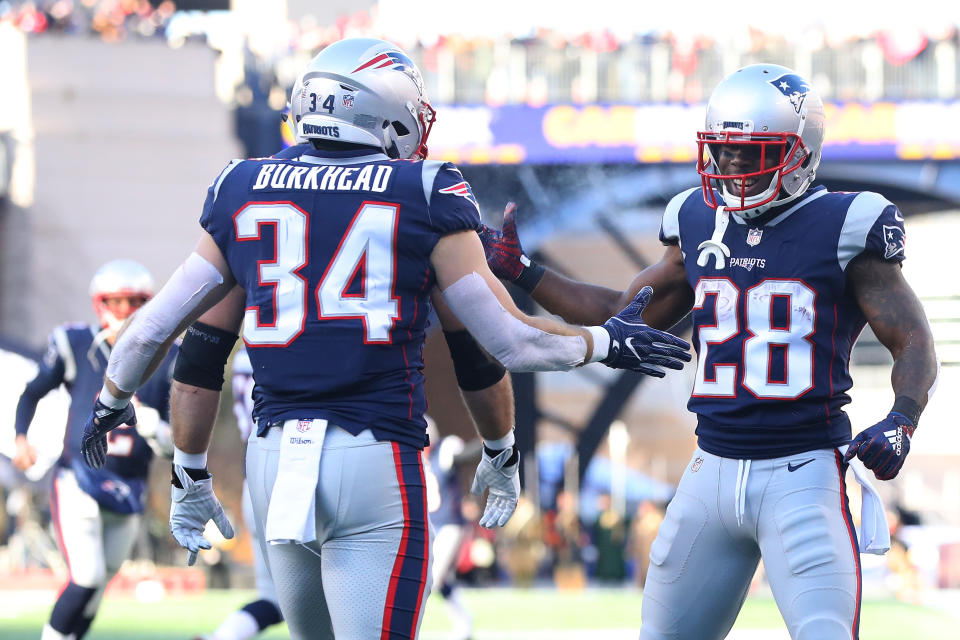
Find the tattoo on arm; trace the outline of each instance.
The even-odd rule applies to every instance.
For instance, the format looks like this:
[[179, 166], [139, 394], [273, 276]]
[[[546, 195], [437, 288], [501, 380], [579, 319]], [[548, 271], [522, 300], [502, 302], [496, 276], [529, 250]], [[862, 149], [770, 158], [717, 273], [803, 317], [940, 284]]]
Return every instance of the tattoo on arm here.
[[928, 322], [919, 299], [904, 278], [899, 265], [882, 261], [878, 257], [864, 254], [851, 262], [847, 270], [847, 276], [857, 302], [878, 339], [890, 352], [894, 359], [894, 364], [891, 379], [895, 395], [910, 397], [922, 407], [927, 403], [927, 393], [936, 378], [936, 363], [933, 340]]

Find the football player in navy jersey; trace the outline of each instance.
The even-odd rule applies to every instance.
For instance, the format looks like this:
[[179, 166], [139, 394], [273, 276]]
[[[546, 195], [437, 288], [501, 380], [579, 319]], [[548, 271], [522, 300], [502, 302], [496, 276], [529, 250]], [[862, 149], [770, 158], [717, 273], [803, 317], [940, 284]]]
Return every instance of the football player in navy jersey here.
[[[86, 461], [95, 468], [103, 463], [106, 434], [135, 413], [127, 400], [161, 358], [167, 344], [204, 313], [204, 322], [184, 338], [216, 353], [190, 366], [180, 401], [174, 401], [174, 451], [171, 530], [192, 563], [199, 548], [210, 546], [201, 533], [211, 518], [227, 538], [234, 533], [214, 493], [206, 461], [216, 395], [202, 392], [219, 388], [231, 336], [241, 328], [254, 372], [257, 432], [247, 449], [247, 480], [283, 615], [294, 638], [416, 638], [429, 585], [429, 533], [421, 457], [425, 436], [422, 346], [432, 305], [447, 331], [466, 328], [486, 351], [512, 370], [568, 370], [592, 361], [660, 376], [690, 360], [685, 341], [642, 324], [640, 313], [651, 296], [648, 288], [600, 325], [581, 327], [523, 314], [487, 266], [479, 238], [480, 212], [471, 188], [453, 164], [423, 160], [434, 111], [425, 98], [420, 70], [393, 44], [373, 39], [347, 39], [328, 46], [313, 59], [292, 89], [290, 117], [299, 143], [279, 157], [231, 162], [210, 187], [200, 220], [203, 231], [196, 249], [122, 333], [114, 349], [101, 392], [85, 428], [83, 450]], [[484, 418], [476, 421], [485, 445], [473, 487], [489, 492], [481, 525], [502, 527], [517, 506], [519, 456], [510, 424]], [[510, 412], [504, 402], [486, 408]], [[481, 389], [483, 404], [496, 394]]]
[[[905, 237], [902, 217], [896, 206], [876, 193], [833, 192], [811, 186], [821, 157], [825, 115], [819, 95], [804, 79], [785, 67], [760, 63], [743, 68], [723, 80], [709, 99], [705, 130], [698, 133], [700, 187], [681, 192], [667, 204], [659, 236], [667, 248], [659, 262], [642, 271], [623, 292], [569, 280], [525, 258], [510, 210], [501, 230], [481, 230], [491, 269], [499, 276], [524, 286], [543, 307], [571, 322], [590, 323], [606, 317], [644, 287], [653, 286], [657, 294], [642, 316], [653, 326], [669, 328], [691, 311], [699, 366], [688, 408], [698, 416], [698, 444], [652, 547], [642, 607], [641, 639], [723, 639], [734, 624], [761, 556], [777, 603], [794, 640], [857, 638], [861, 597], [859, 552], [883, 553], [889, 545], [882, 508], [860, 462], [882, 480], [894, 479], [902, 466], [921, 413], [936, 382], [937, 366], [932, 337], [920, 303], [901, 273]], [[889, 413], [851, 439], [851, 423], [841, 408], [848, 403], [850, 350], [866, 323], [893, 355], [892, 384], [896, 399]], [[864, 488], [864, 510], [859, 542], [848, 509], [844, 477], [849, 462]]]
[[172, 445], [167, 415], [170, 380], [175, 352], [171, 352], [161, 368], [137, 393], [141, 420], [128, 422], [110, 433], [104, 468], [93, 470], [83, 463], [80, 451], [83, 423], [101, 386], [112, 344], [123, 321], [153, 296], [153, 278], [143, 266], [131, 260], [114, 260], [103, 265], [92, 278], [90, 292], [100, 325], [66, 324], [55, 328], [35, 379], [28, 383], [19, 400], [16, 415], [16, 451], [13, 461], [18, 470], [26, 470], [36, 462], [36, 455], [26, 436], [40, 400], [48, 393], [64, 384], [71, 396], [63, 449], [54, 473], [51, 501], [56, 536], [69, 572], [69, 582], [59, 596], [41, 636], [42, 640], [79, 639], [86, 633], [96, 613], [106, 585], [130, 554], [144, 509], [149, 466], [155, 450], [172, 455]]

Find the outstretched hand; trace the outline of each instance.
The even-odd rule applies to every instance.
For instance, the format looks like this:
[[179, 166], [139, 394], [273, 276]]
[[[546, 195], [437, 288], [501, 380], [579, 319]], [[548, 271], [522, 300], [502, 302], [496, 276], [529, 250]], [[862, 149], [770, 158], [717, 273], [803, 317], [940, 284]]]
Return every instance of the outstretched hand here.
[[485, 251], [487, 263], [490, 269], [498, 278], [512, 282], [519, 278], [524, 269], [530, 265], [530, 260], [525, 255], [517, 233], [515, 217], [516, 204], [509, 201], [504, 211], [503, 222], [501, 229], [496, 229], [483, 225], [478, 232]]
[[519, 468], [519, 452], [516, 445], [497, 451], [492, 451], [485, 446], [471, 488], [471, 492], [480, 496], [485, 489], [489, 489], [486, 505], [479, 524], [487, 529], [505, 525], [515, 511], [518, 504], [520, 491]]
[[613, 368], [628, 369], [656, 377], [664, 377], [665, 373], [664, 367], [670, 369], [681, 370], [686, 362], [691, 361], [690, 344], [674, 335], [650, 327], [644, 323], [641, 314], [654, 294], [651, 286], [645, 286], [625, 308], [605, 322], [603, 327], [610, 335], [611, 340], [607, 357], [600, 361]]

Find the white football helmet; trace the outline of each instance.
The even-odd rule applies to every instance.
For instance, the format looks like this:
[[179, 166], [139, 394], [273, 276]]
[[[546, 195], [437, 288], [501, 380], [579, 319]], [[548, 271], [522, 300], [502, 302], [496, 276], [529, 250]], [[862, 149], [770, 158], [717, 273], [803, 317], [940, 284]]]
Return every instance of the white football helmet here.
[[391, 158], [420, 159], [427, 157], [427, 141], [435, 116], [435, 110], [427, 103], [422, 77], [416, 65], [399, 47], [386, 41], [368, 38], [352, 38], [339, 41], [324, 48], [311, 62], [295, 83], [290, 98], [290, 123], [298, 144], [313, 140], [369, 145], [381, 149]]
[[[813, 181], [820, 161], [824, 134], [824, 110], [820, 96], [808, 82], [787, 67], [770, 64], [756, 64], [742, 68], [725, 78], [712, 93], [706, 112], [705, 130], [698, 132], [698, 172], [701, 177], [704, 200], [715, 209], [718, 205], [714, 188], [720, 191], [726, 209], [747, 218], [759, 216], [770, 208], [787, 203], [801, 196]], [[765, 160], [773, 154], [777, 162], [772, 166], [752, 173], [720, 175], [716, 153], [721, 145], [748, 145]], [[732, 192], [728, 187], [771, 175], [769, 186], [761, 193], [749, 196]]]
[[102, 328], [114, 330], [118, 329], [126, 317], [118, 318], [106, 306], [104, 299], [115, 296], [121, 296], [142, 297], [144, 301], [150, 299], [154, 292], [154, 281], [148, 270], [141, 264], [132, 260], [118, 259], [106, 263], [99, 268], [91, 280], [89, 291], [94, 307]]

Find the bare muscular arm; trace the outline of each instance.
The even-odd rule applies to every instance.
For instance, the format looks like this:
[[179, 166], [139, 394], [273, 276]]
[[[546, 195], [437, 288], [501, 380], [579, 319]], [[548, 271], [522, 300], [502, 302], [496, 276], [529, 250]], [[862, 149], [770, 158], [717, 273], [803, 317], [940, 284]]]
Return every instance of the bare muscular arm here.
[[668, 246], [660, 261], [641, 271], [624, 292], [569, 279], [548, 269], [532, 293], [534, 300], [550, 312], [558, 315], [570, 323], [589, 325], [601, 324], [624, 308], [646, 284], [654, 288], [654, 296], [644, 311], [643, 317], [646, 323], [655, 328], [667, 329], [675, 324], [689, 311], [693, 303], [693, 293], [687, 281], [681, 252], [679, 246]]
[[[186, 453], [201, 454], [208, 451], [219, 405], [221, 391], [199, 387], [174, 380], [171, 387], [170, 408], [170, 422], [175, 446]], [[198, 321], [235, 334], [238, 333], [243, 316], [245, 297], [245, 292], [240, 286], [235, 286], [226, 297], [202, 315]]]
[[896, 396], [905, 396], [915, 401], [921, 409], [927, 404], [928, 392], [936, 379], [937, 368], [934, 344], [929, 325], [917, 296], [903, 277], [900, 266], [864, 253], [849, 264], [847, 271], [847, 278], [857, 302], [878, 339], [890, 352], [894, 360], [891, 381]]

